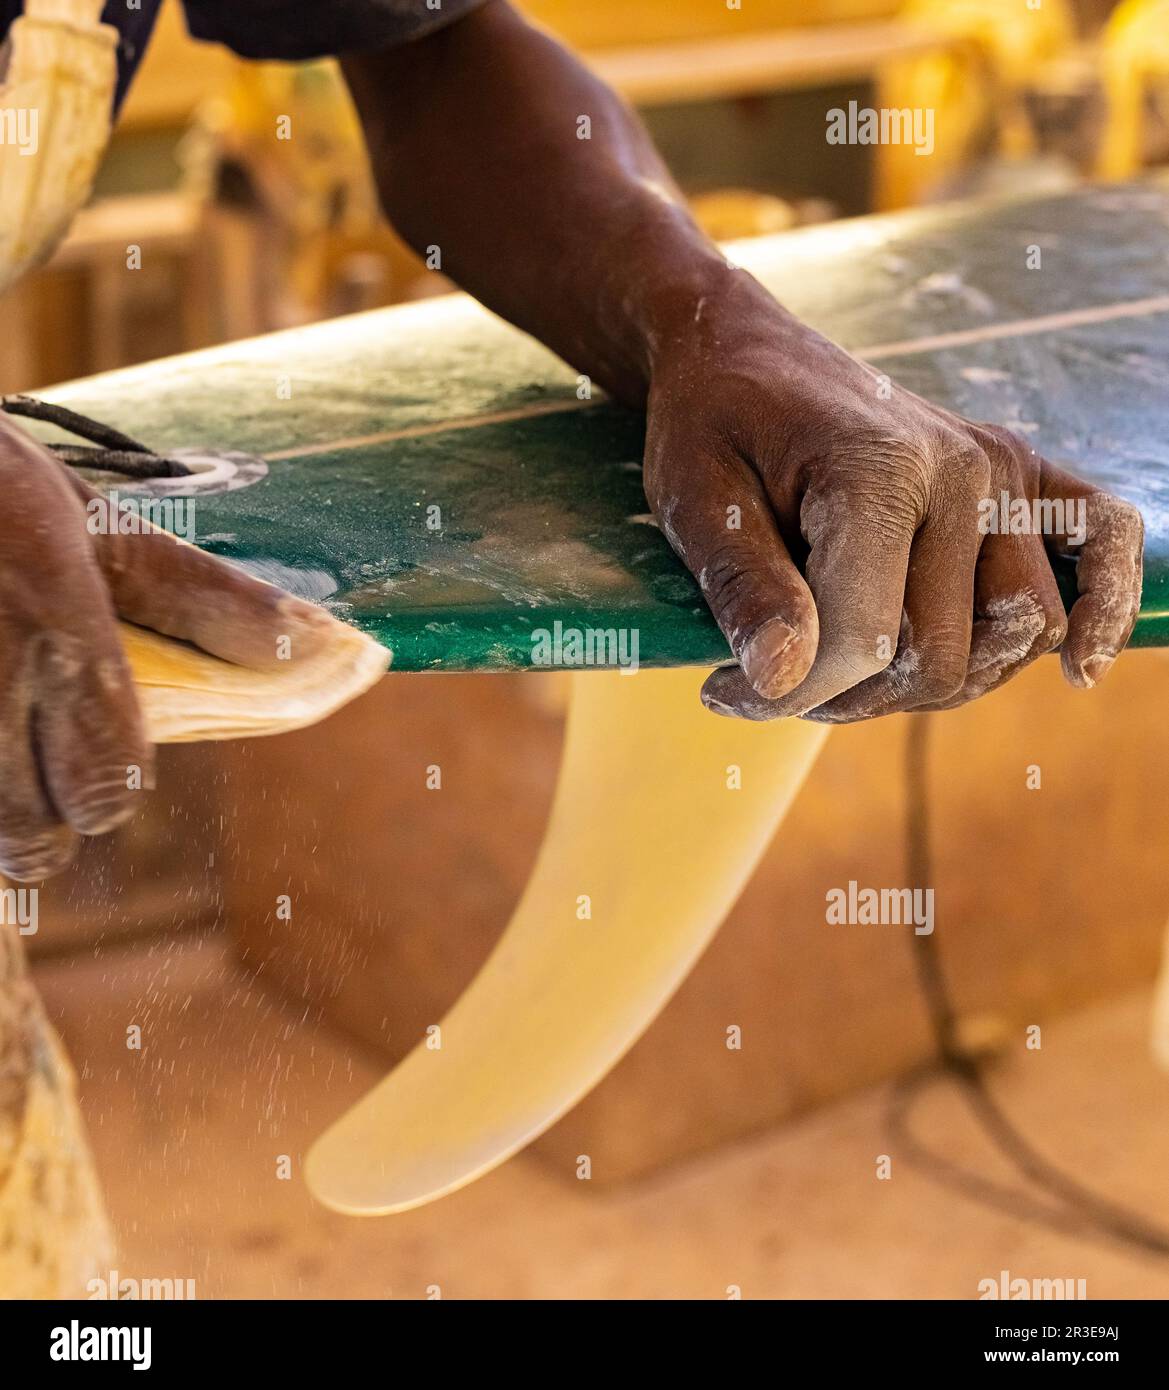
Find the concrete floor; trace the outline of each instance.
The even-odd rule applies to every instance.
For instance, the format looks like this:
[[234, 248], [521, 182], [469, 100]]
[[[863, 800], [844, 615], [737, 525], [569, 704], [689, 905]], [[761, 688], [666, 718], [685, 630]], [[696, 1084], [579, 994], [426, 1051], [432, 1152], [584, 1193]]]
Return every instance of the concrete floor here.
[[[294, 1169], [307, 1143], [378, 1075], [366, 1056], [287, 1008], [232, 964], [219, 938], [201, 944], [145, 948], [38, 964], [36, 978], [79, 1069], [82, 1102], [121, 1248], [118, 1270], [133, 1278], [194, 1278], [200, 1298], [423, 1298], [434, 1285], [448, 1298], [725, 1298], [733, 1285], [747, 1298], [973, 1298], [987, 1277], [1086, 1278], [1088, 1298], [1169, 1298], [1169, 1264], [1113, 1245], [1059, 1235], [952, 1193], [894, 1154], [890, 1181], [876, 1179], [877, 1156], [892, 1153], [885, 1123], [886, 1089], [864, 1092], [793, 1124], [624, 1188], [607, 1188], [523, 1155], [473, 1186], [429, 1208], [387, 1219], [357, 1220], [335, 1216], [311, 1202], [298, 1176], [277, 1178], [278, 1155], [292, 1155]], [[1147, 1046], [1149, 999], [1142, 992], [1046, 1026], [1042, 1052], [1019, 1052], [999, 1067], [995, 1090], [1041, 1150], [1085, 1183], [1169, 1226], [1169, 1077], [1154, 1069]], [[913, 1129], [935, 1149], [988, 1175], [1006, 1173], [948, 1088], [924, 1096]], [[143, 1051], [126, 1050], [126, 1028], [143, 1026]]]

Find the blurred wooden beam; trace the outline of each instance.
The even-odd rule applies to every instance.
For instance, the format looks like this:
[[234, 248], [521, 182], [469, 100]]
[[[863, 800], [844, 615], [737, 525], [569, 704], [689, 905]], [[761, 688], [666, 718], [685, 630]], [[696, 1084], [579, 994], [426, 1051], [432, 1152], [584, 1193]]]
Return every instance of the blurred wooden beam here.
[[796, 28], [699, 41], [612, 48], [583, 55], [595, 72], [632, 102], [643, 105], [706, 101], [872, 78], [886, 63], [946, 48], [951, 41], [930, 29], [894, 19], [869, 23]]

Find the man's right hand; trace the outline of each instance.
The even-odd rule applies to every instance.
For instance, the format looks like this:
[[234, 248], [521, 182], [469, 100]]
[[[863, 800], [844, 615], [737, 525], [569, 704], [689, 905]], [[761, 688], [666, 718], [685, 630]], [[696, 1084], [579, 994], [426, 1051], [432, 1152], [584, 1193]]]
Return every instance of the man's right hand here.
[[209, 654], [256, 669], [277, 669], [280, 637], [289, 637], [294, 655], [309, 655], [324, 643], [331, 620], [323, 612], [159, 530], [133, 535], [91, 534], [85, 504], [98, 495], [7, 419], [0, 415], [0, 501], [4, 509], [0, 532], [0, 873], [21, 881], [39, 880], [60, 870], [74, 854], [78, 836], [106, 833], [134, 813], [138, 786], [152, 786], [152, 750], [145, 737], [130, 671], [119, 640], [118, 618], [193, 644]]

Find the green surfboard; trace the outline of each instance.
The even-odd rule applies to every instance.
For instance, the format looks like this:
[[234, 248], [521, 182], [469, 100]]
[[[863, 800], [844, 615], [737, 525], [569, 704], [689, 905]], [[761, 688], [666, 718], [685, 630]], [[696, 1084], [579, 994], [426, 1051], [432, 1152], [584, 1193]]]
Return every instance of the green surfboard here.
[[[396, 670], [513, 670], [531, 666], [534, 633], [554, 627], [636, 629], [642, 666], [713, 665], [730, 654], [694, 582], [651, 521], [641, 486], [642, 418], [603, 399], [587, 399], [577, 374], [535, 342], [462, 296], [450, 296], [271, 335], [69, 384], [44, 394], [165, 450], [189, 445], [257, 454], [268, 465], [257, 480], [231, 490], [190, 492], [196, 543], [327, 607], [394, 650]], [[757, 275], [792, 311], [908, 388], [969, 417], [1009, 425], [1055, 461], [1140, 505], [1147, 524], [1145, 591], [1135, 644], [1169, 645], [1169, 181], [1164, 179], [1025, 200], [949, 206], [849, 221], [734, 245], [730, 257]]]

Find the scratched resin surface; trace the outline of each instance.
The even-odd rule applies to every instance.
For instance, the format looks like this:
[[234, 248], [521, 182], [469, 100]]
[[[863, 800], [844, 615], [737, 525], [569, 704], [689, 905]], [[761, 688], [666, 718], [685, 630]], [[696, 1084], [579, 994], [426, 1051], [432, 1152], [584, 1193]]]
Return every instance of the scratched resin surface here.
[[[579, 401], [576, 375], [531, 339], [457, 296], [293, 331], [83, 381], [46, 393], [162, 448], [195, 445], [248, 451], [268, 459], [268, 476], [245, 489], [194, 498], [196, 542], [328, 607], [394, 649], [396, 670], [507, 670], [530, 666], [537, 629], [615, 627], [637, 630], [642, 665], [713, 664], [729, 653], [693, 582], [648, 516], [640, 479], [642, 421], [609, 403]], [[1003, 204], [932, 209], [843, 223], [738, 245], [731, 252], [797, 314], [905, 386], [969, 417], [1008, 424], [1045, 453], [1141, 505], [1149, 532], [1145, 597], [1135, 642], [1169, 645], [1169, 180]], [[1028, 269], [1029, 247], [1041, 247], [1041, 269]]]

